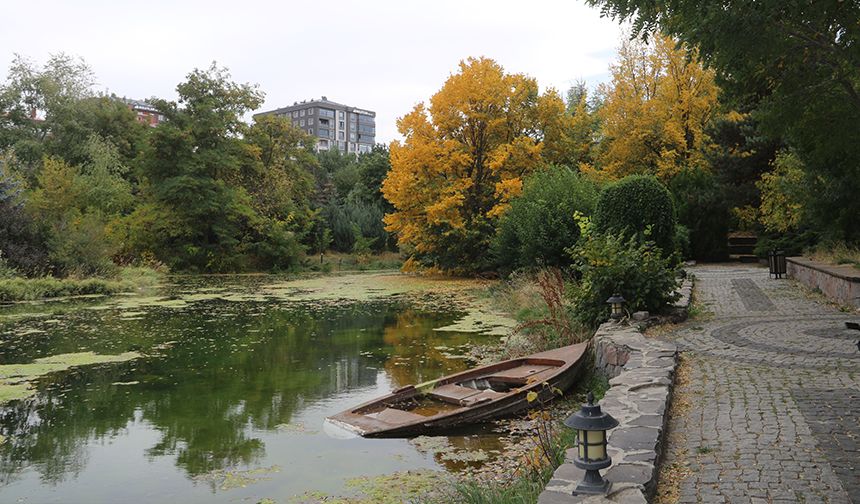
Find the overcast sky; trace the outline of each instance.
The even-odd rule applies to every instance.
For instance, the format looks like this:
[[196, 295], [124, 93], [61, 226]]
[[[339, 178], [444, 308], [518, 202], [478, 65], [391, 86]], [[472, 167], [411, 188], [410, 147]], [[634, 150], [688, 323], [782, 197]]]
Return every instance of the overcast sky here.
[[42, 63], [50, 53], [62, 52], [81, 57], [94, 69], [100, 90], [131, 98], [161, 97], [175, 99], [175, 86], [191, 69], [207, 67], [213, 60], [229, 68], [235, 81], [257, 83], [266, 94], [265, 110], [324, 95], [331, 100], [377, 112], [377, 141], [385, 142], [398, 137], [395, 120], [437, 91], [463, 58], [483, 55], [497, 60], [509, 72], [525, 73], [537, 79], [542, 88], [553, 86], [562, 91], [581, 78], [592, 87], [608, 78], [607, 70], [621, 36], [619, 27], [579, 0], [556, 1], [460, 0], [275, 1], [255, 0], [153, 0], [138, 2], [118, 0], [32, 1], [14, 0], [4, 3], [0, 43], [0, 74], [4, 80], [15, 52]]

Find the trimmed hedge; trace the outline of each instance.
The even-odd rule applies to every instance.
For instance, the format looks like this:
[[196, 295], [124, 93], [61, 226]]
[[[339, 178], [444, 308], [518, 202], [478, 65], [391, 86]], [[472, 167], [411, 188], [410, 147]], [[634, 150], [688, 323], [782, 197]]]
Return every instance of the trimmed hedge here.
[[675, 251], [674, 239], [676, 222], [675, 207], [669, 190], [653, 176], [631, 175], [607, 187], [601, 192], [593, 218], [594, 229], [599, 233], [609, 233], [635, 237], [640, 244], [650, 240], [667, 256]]
[[538, 266], [567, 266], [572, 262], [565, 250], [576, 245], [580, 235], [580, 230], [574, 217], [576, 211], [590, 216], [596, 203], [598, 192], [594, 184], [567, 167], [549, 167], [527, 178], [522, 195], [512, 200], [510, 209], [501, 218], [497, 234], [492, 246], [492, 252], [500, 269], [509, 270]]

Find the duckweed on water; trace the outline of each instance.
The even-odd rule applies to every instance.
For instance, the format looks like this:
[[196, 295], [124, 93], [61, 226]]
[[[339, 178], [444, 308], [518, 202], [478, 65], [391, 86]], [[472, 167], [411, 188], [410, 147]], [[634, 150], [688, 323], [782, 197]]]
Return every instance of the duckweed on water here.
[[345, 486], [358, 494], [354, 496], [332, 496], [322, 492], [308, 492], [290, 499], [289, 504], [401, 504], [407, 502], [423, 502], [447, 484], [452, 479], [445, 472], [423, 469], [411, 471], [404, 471], [378, 476], [370, 476], [348, 479]]
[[49, 373], [66, 370], [73, 367], [104, 363], [128, 361], [141, 356], [135, 352], [127, 352], [117, 355], [102, 355], [91, 352], [79, 352], [51, 356], [38, 359], [31, 363], [23, 364], [8, 364], [0, 365], [0, 404], [13, 400], [25, 398], [33, 394], [32, 382], [36, 379]]
[[252, 484], [272, 479], [272, 475], [280, 472], [281, 468], [277, 465], [272, 466], [245, 470], [228, 470], [224, 469], [211, 471], [200, 475], [194, 476], [193, 480], [209, 482], [214, 487], [224, 491], [239, 488], [244, 488]]
[[444, 436], [419, 436], [409, 441], [421, 452], [435, 454], [441, 461], [458, 462], [481, 462], [489, 459], [489, 455], [483, 449], [469, 450], [451, 446], [448, 438]]

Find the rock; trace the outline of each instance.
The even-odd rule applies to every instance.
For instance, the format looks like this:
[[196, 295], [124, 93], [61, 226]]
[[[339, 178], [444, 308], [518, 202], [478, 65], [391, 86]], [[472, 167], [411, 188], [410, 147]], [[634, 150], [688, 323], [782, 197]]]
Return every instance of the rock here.
[[643, 321], [648, 319], [650, 315], [649, 312], [645, 311], [637, 311], [632, 314], [633, 321], [634, 320], [639, 321]]

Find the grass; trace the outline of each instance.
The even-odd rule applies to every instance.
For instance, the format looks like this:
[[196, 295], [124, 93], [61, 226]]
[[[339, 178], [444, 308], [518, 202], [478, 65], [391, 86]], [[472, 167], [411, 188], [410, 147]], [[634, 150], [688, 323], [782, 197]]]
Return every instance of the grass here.
[[143, 287], [155, 285], [161, 279], [161, 273], [148, 268], [134, 267], [122, 268], [116, 277], [110, 278], [57, 278], [48, 276], [35, 278], [15, 277], [0, 279], [0, 302], [29, 301], [50, 298], [89, 295], [108, 295]]
[[469, 504], [531, 504], [537, 501], [538, 497], [551, 477], [554, 469], [547, 467], [541, 473], [539, 477], [518, 477], [508, 484], [490, 485], [489, 486], [473, 482], [456, 483], [454, 487], [454, 496], [449, 501], [446, 497], [442, 502]]
[[590, 339], [594, 331], [573, 320], [569, 300], [565, 294], [566, 285], [558, 283], [559, 279], [546, 274], [549, 270], [517, 273], [492, 288], [490, 292], [491, 303], [496, 308], [504, 312], [513, 314], [519, 325], [507, 341], [503, 357], [513, 358]]
[[839, 265], [849, 265], [860, 270], [860, 248], [848, 246], [844, 243], [827, 243], [818, 245], [817, 247], [807, 254], [811, 259], [822, 262]]

